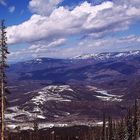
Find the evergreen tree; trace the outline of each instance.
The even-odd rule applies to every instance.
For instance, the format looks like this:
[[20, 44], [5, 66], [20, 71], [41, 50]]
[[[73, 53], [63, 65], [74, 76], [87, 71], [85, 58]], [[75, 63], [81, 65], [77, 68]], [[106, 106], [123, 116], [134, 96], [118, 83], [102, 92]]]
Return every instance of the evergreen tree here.
[[127, 134], [127, 140], [133, 140], [133, 119], [131, 110], [129, 108], [128, 113], [126, 120]]
[[113, 135], [112, 140], [118, 140], [116, 139], [117, 137], [117, 132], [116, 123], [115, 119], [112, 123], [112, 127]]
[[6, 28], [4, 24], [4, 20], [0, 21], [0, 119], [1, 119], [0, 123], [1, 139], [2, 140], [4, 140], [5, 124], [4, 114], [5, 108], [6, 96], [5, 98], [6, 93], [9, 93], [9, 91], [7, 87], [6, 76], [5, 72], [5, 68], [9, 67], [8, 66], [6, 62], [7, 58], [7, 54], [9, 54], [6, 41], [7, 41], [6, 34]]
[[135, 101], [134, 111], [134, 115], [133, 126], [133, 140], [137, 140], [139, 136], [138, 137], [139, 129], [138, 131], [139, 119], [139, 115], [138, 111], [137, 98]]
[[33, 124], [33, 128], [35, 132], [38, 132], [39, 129], [37, 120], [34, 120]]
[[117, 140], [126, 140], [127, 136], [126, 138], [126, 125], [124, 120], [123, 117], [119, 123], [118, 121], [117, 132]]
[[104, 112], [103, 115], [103, 121], [102, 134], [102, 140], [106, 140], [106, 117]]
[[34, 140], [39, 140], [39, 128], [37, 119], [35, 119], [33, 123], [34, 135]]
[[108, 119], [108, 140], [113, 140], [113, 135], [112, 122], [112, 118], [110, 116]]

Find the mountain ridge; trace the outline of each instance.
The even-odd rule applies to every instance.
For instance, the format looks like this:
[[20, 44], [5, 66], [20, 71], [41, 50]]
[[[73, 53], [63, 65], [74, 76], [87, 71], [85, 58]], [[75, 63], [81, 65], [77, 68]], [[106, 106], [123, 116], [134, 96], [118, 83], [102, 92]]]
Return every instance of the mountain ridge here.
[[[9, 122], [21, 122], [31, 121], [29, 118], [33, 119], [33, 114], [35, 105], [38, 104], [38, 108], [36, 108], [36, 114], [38, 111], [38, 119], [46, 122], [68, 123], [72, 121], [79, 123], [85, 120], [88, 122], [100, 121], [102, 117], [102, 112], [104, 109], [111, 115], [117, 118], [123, 115], [127, 107], [133, 104], [135, 99], [139, 97], [140, 89], [140, 54], [138, 53], [127, 53], [130, 55], [120, 55], [116, 52], [114, 56], [117, 54], [122, 57], [116, 57], [113, 60], [111, 56], [107, 59], [99, 59], [95, 61], [95, 59], [61, 59], [39, 58], [32, 60], [11, 65], [7, 72], [9, 84], [9, 87], [12, 93], [12, 94], [7, 96], [10, 103], [9, 107], [7, 111], [7, 118]], [[67, 116], [66, 112], [71, 114], [68, 115]]]
[[100, 60], [113, 58], [117, 58], [122, 57], [123, 58], [124, 57], [133, 56], [140, 55], [140, 51], [138, 50], [134, 50], [132, 51], [117, 52], [107, 52], [99, 53], [91, 54], [79, 55], [72, 58], [73, 59], [95, 59]]

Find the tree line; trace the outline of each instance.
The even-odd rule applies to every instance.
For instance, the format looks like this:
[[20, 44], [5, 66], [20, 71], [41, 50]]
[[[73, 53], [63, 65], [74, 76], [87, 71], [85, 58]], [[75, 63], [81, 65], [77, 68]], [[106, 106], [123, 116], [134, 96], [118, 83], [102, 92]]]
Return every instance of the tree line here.
[[104, 113], [103, 118], [102, 137], [102, 140], [137, 140], [139, 139], [140, 131], [140, 118], [139, 120], [140, 115], [139, 108], [139, 104], [138, 100], [135, 100], [135, 102], [134, 106], [133, 106], [127, 110], [127, 112], [126, 116], [121, 118], [118, 120], [114, 120], [109, 116], [107, 119]]
[[140, 136], [140, 118], [139, 120], [140, 113], [138, 100], [135, 100], [135, 104], [132, 107], [127, 109], [127, 112], [125, 116], [119, 119], [114, 119], [109, 115], [104, 112], [103, 115], [103, 121], [102, 119], [103, 124], [98, 126], [97, 125], [93, 126], [83, 126], [63, 127], [58, 127], [43, 129], [39, 129], [39, 122], [35, 121], [33, 123], [34, 125], [33, 130], [28, 130], [20, 131], [20, 129], [14, 132], [7, 131], [5, 140], [138, 140]]

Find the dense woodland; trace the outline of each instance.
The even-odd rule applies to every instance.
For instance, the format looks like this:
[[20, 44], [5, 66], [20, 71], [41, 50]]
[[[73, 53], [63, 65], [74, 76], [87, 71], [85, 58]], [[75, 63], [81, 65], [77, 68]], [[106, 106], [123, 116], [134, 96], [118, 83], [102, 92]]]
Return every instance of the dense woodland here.
[[18, 130], [18, 129], [12, 132], [8, 131], [6, 132], [5, 137], [6, 135], [5, 140], [138, 140], [140, 133], [140, 124], [139, 115], [140, 113], [139, 102], [138, 100], [135, 101], [135, 105], [128, 109], [126, 116], [116, 120], [104, 112], [103, 115], [103, 125], [99, 126], [79, 126], [67, 127], [59, 128], [53, 127], [55, 128], [41, 129], [39, 131], [38, 126], [38, 121], [34, 121], [33, 123], [34, 127], [34, 130], [27, 130], [22, 131]]

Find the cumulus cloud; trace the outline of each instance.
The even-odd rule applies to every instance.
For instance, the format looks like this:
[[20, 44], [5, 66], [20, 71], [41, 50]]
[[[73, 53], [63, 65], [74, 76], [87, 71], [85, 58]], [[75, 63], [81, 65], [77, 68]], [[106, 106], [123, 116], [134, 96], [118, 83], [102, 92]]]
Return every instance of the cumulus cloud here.
[[78, 6], [74, 9], [71, 11], [63, 7], [54, 10], [50, 16], [33, 15], [29, 20], [19, 25], [14, 26], [10, 27], [7, 29], [8, 33], [8, 42], [11, 43], [29, 42], [36, 41], [44, 39], [47, 39], [51, 37], [69, 36], [70, 35], [83, 33], [90, 32], [92, 28], [95, 32], [100, 32], [100, 28], [104, 28], [102, 27], [103, 21], [105, 19], [100, 18], [96, 20], [97, 14], [106, 9], [108, 9], [112, 7], [114, 5], [110, 2], [106, 2], [98, 6], [91, 6], [91, 4], [84, 2], [82, 5]]
[[56, 7], [62, 0], [31, 0], [29, 3], [29, 9], [34, 13], [42, 15], [49, 15]]
[[[70, 46], [65, 48], [60, 47], [56, 47], [59, 46], [64, 45], [66, 40], [65, 39], [57, 40], [47, 44], [46, 42], [45, 44], [39, 43], [33, 44], [27, 49], [23, 49], [20, 51], [14, 52], [9, 55], [9, 58], [12, 59], [14, 58], [16, 60], [17, 57], [19, 59], [17, 60], [22, 60], [26, 58], [26, 59], [31, 58], [41, 57], [60, 58], [72, 58], [79, 55], [94, 53], [106, 52], [123, 51], [127, 51], [131, 50], [136, 49], [139, 47], [140, 41], [140, 36], [131, 35], [129, 36], [117, 38], [115, 37], [97, 39], [87, 38], [83, 39], [80, 41], [73, 44], [70, 44]], [[56, 44], [57, 45], [53, 45], [53, 48], [49, 46], [52, 44]], [[62, 55], [57, 55], [60, 54]], [[134, 45], [135, 43], [135, 47]]]
[[126, 51], [135, 50], [139, 48], [140, 40], [140, 36], [131, 35], [129, 36], [116, 38], [116, 37], [105, 38], [97, 39], [87, 38], [78, 42], [75, 44], [73, 45], [76, 47], [71, 46], [62, 50], [61, 48], [58, 48], [57, 51], [47, 53], [47, 56], [52, 57], [58, 56], [58, 54], [60, 54], [62, 55], [58, 57], [61, 58], [72, 58], [79, 55], [89, 54], [93, 53], [110, 52], [119, 52]]
[[29, 20], [19, 25], [13, 26], [8, 28], [8, 42], [11, 43], [30, 42], [57, 37], [61, 36], [59, 37], [69, 36], [75, 34], [84, 34], [91, 35], [96, 37], [99, 36], [99, 37], [110, 32], [114, 32], [123, 30], [128, 29], [129, 25], [135, 20], [140, 18], [139, 14], [140, 12], [140, 8], [128, 6], [126, 5], [116, 5], [111, 2], [105, 2], [100, 5], [94, 6], [93, 7], [90, 3], [84, 2], [84, 3], [79, 6], [78, 6], [72, 10], [71, 11], [63, 7], [60, 7], [56, 9], [52, 12], [50, 16], [33, 15]]
[[47, 42], [43, 41], [45, 42], [41, 41], [40, 43], [40, 41], [33, 44], [28, 48], [30, 51], [35, 51], [36, 53], [40, 53], [45, 51], [45, 53], [47, 49], [48, 50], [50, 48], [54, 48], [60, 46], [65, 45], [66, 41], [66, 39], [65, 38], [62, 38], [54, 40], [51, 42]]
[[30, 47], [29, 47], [25, 49], [20, 50], [15, 52], [10, 53], [9, 57], [11, 61], [12, 60], [14, 60], [15, 61], [18, 57], [18, 61], [19, 61], [26, 58], [27, 59], [36, 57], [40, 57], [44, 56], [48, 53], [52, 51], [49, 50], [55, 49], [53, 50], [58, 50], [56, 49], [60, 47], [57, 46], [61, 46], [66, 44], [67, 39], [63, 38], [59, 38], [61, 39], [56, 39], [51, 42], [41, 41], [33, 43], [35, 44], [30, 44]]
[[[133, 41], [137, 45], [139, 38], [135, 41], [136, 37], [129, 37], [129, 41], [125, 42], [126, 39], [117, 39], [113, 38], [105, 39], [103, 38], [107, 36], [111, 33], [114, 33], [120, 31], [127, 30], [131, 24], [140, 19], [139, 13], [140, 13], [140, 0], [115, 0], [111, 2], [104, 2], [99, 5], [94, 6], [87, 2], [83, 2], [82, 4], [75, 7], [74, 9], [70, 10], [64, 7], [55, 7], [62, 1], [58, 0], [54, 0], [54, 2], [50, 1], [40, 0], [30, 0], [29, 7], [32, 12], [37, 13], [32, 15], [30, 19], [26, 21], [19, 25], [8, 27], [7, 32], [8, 42], [9, 44], [24, 43], [28, 43], [32, 45], [26, 50], [22, 50], [23, 54], [27, 54], [28, 55], [32, 53], [36, 55], [45, 56], [43, 55], [54, 56], [58, 56], [57, 54], [61, 53], [61, 57], [67, 55], [65, 56], [70, 56], [70, 53], [74, 55], [76, 53], [80, 53], [87, 52], [93, 50], [105, 50], [108, 46], [108, 49], [112, 49], [112, 45], [114, 48], [117, 42], [117, 49], [119, 45], [123, 48], [125, 46], [130, 46]], [[65, 49], [60, 47], [65, 44], [67, 40], [65, 39], [73, 36], [82, 36], [86, 38], [81, 41], [77, 40], [76, 45], [67, 45], [71, 47]], [[48, 9], [43, 6], [49, 6], [49, 3], [53, 5], [51, 9]], [[17, 51], [17, 55], [21, 54]], [[57, 48], [53, 46], [60, 46]], [[47, 5], [45, 4], [47, 1]]]

